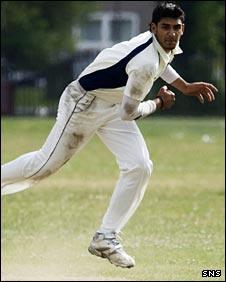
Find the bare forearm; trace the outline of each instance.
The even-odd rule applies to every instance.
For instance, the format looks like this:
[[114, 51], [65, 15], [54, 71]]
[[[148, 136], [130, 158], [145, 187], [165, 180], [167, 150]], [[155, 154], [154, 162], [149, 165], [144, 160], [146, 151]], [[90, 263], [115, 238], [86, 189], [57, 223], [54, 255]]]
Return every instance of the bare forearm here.
[[215, 100], [215, 96], [214, 94], [219, 91], [218, 90], [215, 86], [209, 83], [203, 82], [197, 82], [189, 83], [184, 80], [184, 79], [180, 77], [170, 84], [176, 88], [180, 91], [185, 95], [192, 96], [196, 96], [201, 103], [204, 103], [205, 99], [206, 100], [209, 102], [211, 102]]
[[184, 79], [180, 77], [178, 78], [173, 82], [171, 84], [173, 87], [177, 89], [181, 92], [185, 94], [186, 92], [187, 94], [188, 88], [189, 83], [184, 80]]

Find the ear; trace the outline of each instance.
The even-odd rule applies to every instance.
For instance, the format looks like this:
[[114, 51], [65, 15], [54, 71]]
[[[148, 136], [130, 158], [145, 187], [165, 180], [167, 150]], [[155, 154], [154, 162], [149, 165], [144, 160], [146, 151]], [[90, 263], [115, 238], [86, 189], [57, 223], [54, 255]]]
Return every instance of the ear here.
[[156, 34], [157, 29], [157, 25], [155, 23], [151, 23], [151, 32], [154, 34]]
[[181, 34], [182, 36], [185, 30], [185, 24], [182, 24], [182, 32]]

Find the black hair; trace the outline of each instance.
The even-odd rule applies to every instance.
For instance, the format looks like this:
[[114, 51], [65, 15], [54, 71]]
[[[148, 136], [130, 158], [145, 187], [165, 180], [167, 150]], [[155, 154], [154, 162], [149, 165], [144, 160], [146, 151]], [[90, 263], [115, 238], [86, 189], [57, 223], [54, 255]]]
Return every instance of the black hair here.
[[170, 2], [166, 1], [159, 4], [158, 5], [154, 10], [152, 16], [152, 23], [153, 23], [157, 24], [161, 19], [166, 17], [176, 19], [180, 18], [183, 24], [185, 20], [185, 14], [181, 7], [179, 6], [174, 2]]

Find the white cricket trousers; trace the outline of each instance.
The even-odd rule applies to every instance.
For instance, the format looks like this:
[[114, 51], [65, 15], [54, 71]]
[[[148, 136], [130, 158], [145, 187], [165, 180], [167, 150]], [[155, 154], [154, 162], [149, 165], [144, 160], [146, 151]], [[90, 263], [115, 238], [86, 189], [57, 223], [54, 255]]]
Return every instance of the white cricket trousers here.
[[110, 201], [109, 206], [103, 218], [99, 231], [112, 231], [119, 232], [128, 221], [135, 211], [142, 199], [152, 171], [152, 163], [149, 158], [149, 154], [144, 140], [135, 122], [136, 121], [124, 121], [120, 119], [120, 105], [111, 103], [94, 96], [82, 88], [77, 81], [73, 81], [65, 89], [60, 99], [56, 121], [46, 141], [40, 150], [25, 154], [12, 161], [1, 166], [1, 179], [2, 195], [9, 194], [23, 190], [30, 187], [42, 179], [47, 177], [55, 172], [60, 168], [77, 152], [88, 142], [95, 133], [99, 136], [102, 141], [115, 156], [120, 170], [120, 176]]

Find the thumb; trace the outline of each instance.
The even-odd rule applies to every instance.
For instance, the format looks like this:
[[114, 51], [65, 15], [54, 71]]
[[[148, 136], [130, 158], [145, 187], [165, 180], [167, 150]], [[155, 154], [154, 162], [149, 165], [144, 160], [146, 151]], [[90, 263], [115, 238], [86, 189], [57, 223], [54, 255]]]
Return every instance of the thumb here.
[[168, 89], [168, 88], [165, 84], [161, 89], [165, 91]]

